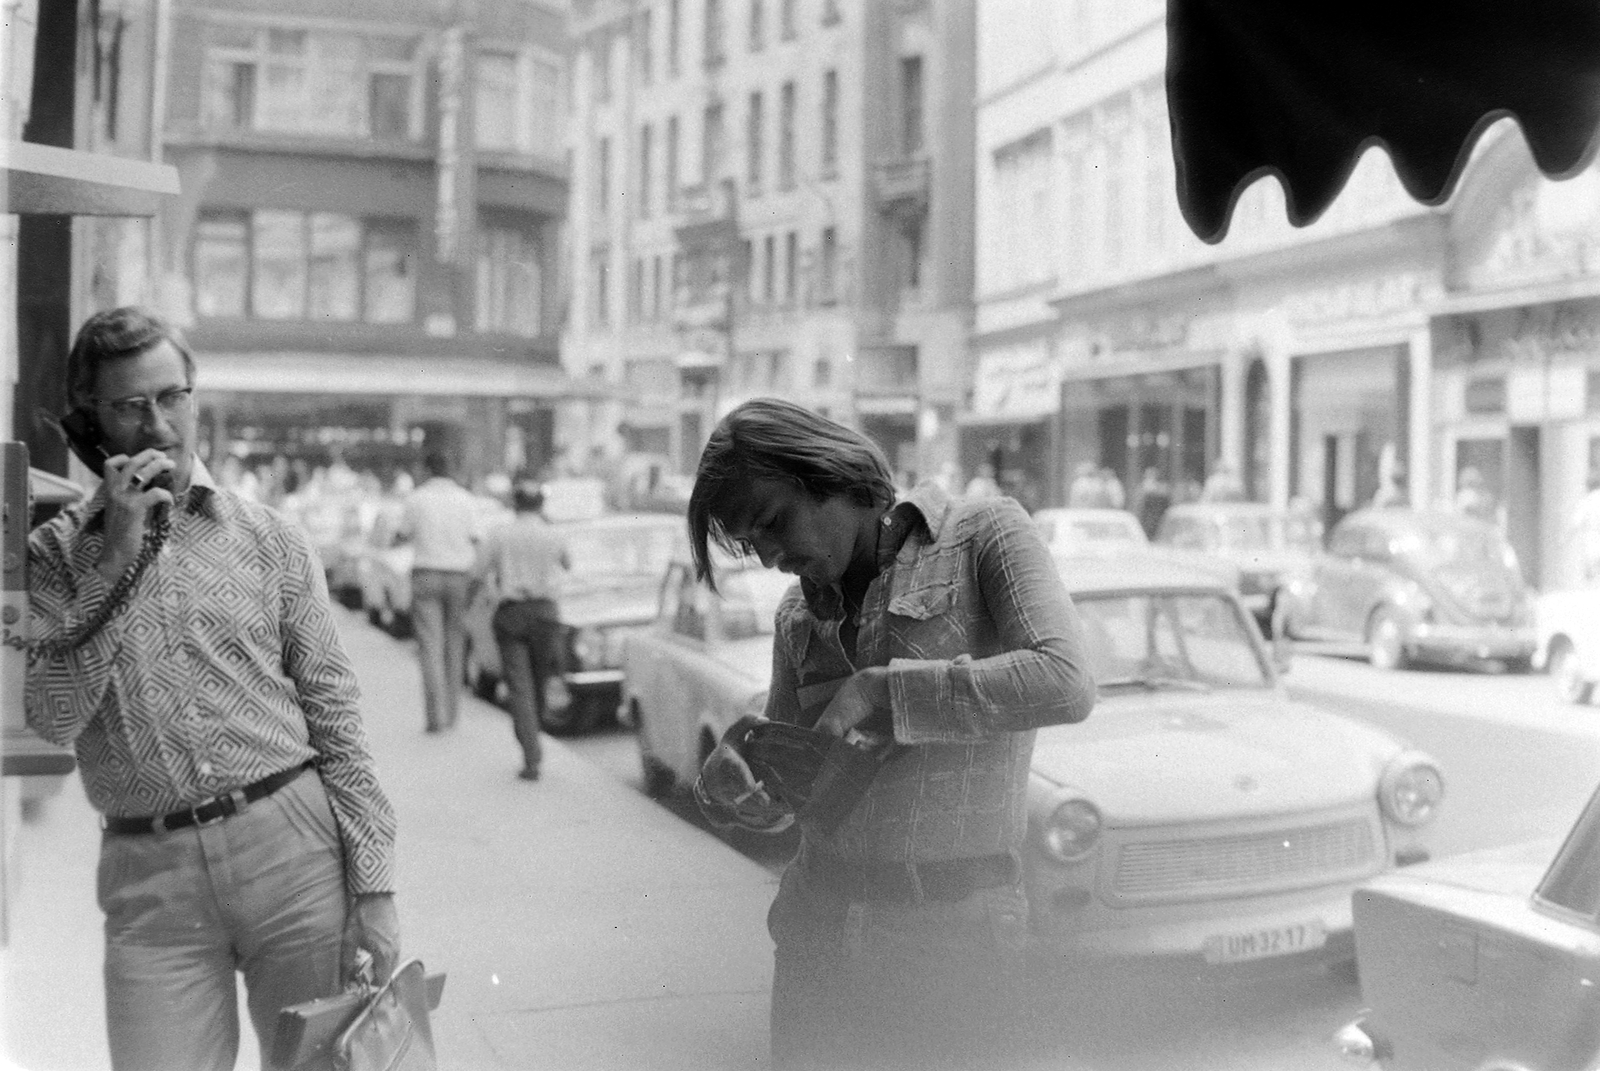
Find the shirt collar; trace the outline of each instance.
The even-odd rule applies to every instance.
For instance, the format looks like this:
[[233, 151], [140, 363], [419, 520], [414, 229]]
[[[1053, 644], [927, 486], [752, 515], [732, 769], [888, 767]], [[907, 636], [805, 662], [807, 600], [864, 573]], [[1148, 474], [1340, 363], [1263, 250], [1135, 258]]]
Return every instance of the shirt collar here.
[[[203, 515], [214, 520], [218, 517], [217, 493], [218, 489], [214, 479], [201, 459], [195, 456], [192, 460], [189, 488], [182, 498], [186, 509], [191, 514]], [[104, 528], [104, 513], [109, 493], [103, 480], [87, 505], [83, 528], [84, 532], [98, 532]]]
[[[893, 565], [910, 536], [920, 527], [927, 533], [927, 543], [936, 543], [950, 509], [950, 496], [935, 483], [927, 482], [916, 486], [886, 511], [881, 522], [883, 530], [878, 541], [877, 562], [880, 575]], [[837, 584], [824, 588], [801, 577], [802, 592], [813, 614], [820, 619], [831, 619], [843, 616], [843, 595]]]

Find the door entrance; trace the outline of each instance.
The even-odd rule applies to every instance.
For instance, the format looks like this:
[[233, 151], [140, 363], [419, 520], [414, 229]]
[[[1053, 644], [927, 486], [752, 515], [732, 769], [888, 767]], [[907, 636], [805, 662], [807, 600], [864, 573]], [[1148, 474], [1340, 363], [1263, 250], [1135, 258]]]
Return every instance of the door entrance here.
[[1506, 510], [1506, 535], [1521, 564], [1524, 579], [1532, 586], [1539, 587], [1542, 581], [1542, 562], [1540, 532], [1541, 502], [1541, 470], [1540, 465], [1541, 431], [1537, 425], [1518, 425], [1510, 427], [1503, 485]]

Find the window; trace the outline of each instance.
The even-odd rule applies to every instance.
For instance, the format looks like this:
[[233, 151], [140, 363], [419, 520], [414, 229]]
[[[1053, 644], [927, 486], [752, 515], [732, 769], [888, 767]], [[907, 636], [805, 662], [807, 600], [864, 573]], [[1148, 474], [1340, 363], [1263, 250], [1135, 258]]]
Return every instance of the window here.
[[822, 112], [821, 118], [822, 128], [822, 170], [824, 177], [832, 177], [837, 173], [838, 135], [838, 78], [836, 70], [827, 70], [823, 77]]
[[785, 269], [784, 298], [786, 303], [793, 304], [797, 300], [799, 262], [798, 233], [790, 230], [785, 237]]
[[747, 305], [755, 305], [757, 298], [757, 277], [754, 267], [754, 247], [752, 239], [742, 239], [740, 245], [740, 252], [739, 271], [745, 283], [745, 300]]
[[703, 115], [703, 125], [701, 175], [702, 182], [708, 186], [715, 180], [722, 154], [722, 105], [715, 102], [705, 107]]
[[628, 296], [628, 314], [630, 322], [637, 323], [643, 319], [644, 303], [644, 259], [637, 257], [632, 260]]
[[1504, 376], [1478, 376], [1467, 381], [1463, 393], [1463, 402], [1465, 411], [1470, 414], [1484, 415], [1503, 414], [1506, 408], [1506, 381]]
[[797, 0], [781, 0], [781, 26], [780, 31], [781, 39], [787, 41], [795, 39], [798, 34], [796, 11]]
[[609, 103], [612, 95], [612, 54], [613, 40], [608, 36], [603, 35], [598, 39], [593, 52], [593, 81], [591, 87], [594, 101], [598, 104]]
[[503, 332], [534, 338], [541, 332], [543, 294], [540, 243], [533, 225], [498, 224], [491, 222], [480, 228], [476, 274], [476, 328], [482, 332]]
[[659, 320], [663, 311], [662, 290], [663, 276], [662, 269], [663, 265], [661, 255], [653, 257], [651, 290], [652, 294], [651, 309], [651, 319]]
[[826, 357], [820, 357], [814, 362], [813, 375], [813, 385], [818, 388], [828, 388], [831, 384], [831, 361]]
[[667, 65], [669, 78], [676, 78], [680, 72], [681, 4], [681, 0], [668, 0], [669, 4], [668, 10]]
[[822, 25], [827, 26], [835, 25], [842, 20], [842, 15], [839, 7], [838, 0], [823, 0]]
[[900, 66], [900, 95], [902, 127], [901, 136], [903, 154], [910, 155], [920, 152], [924, 143], [924, 95], [922, 58], [918, 56], [901, 57]]
[[201, 217], [197, 222], [193, 269], [197, 315], [204, 317], [242, 317], [247, 315], [247, 288], [249, 276], [249, 220], [245, 215]]
[[207, 124], [216, 128], [351, 137], [414, 139], [420, 137], [420, 73], [413, 36], [218, 25], [210, 27], [205, 60], [205, 112]]
[[665, 149], [666, 156], [664, 164], [665, 176], [665, 206], [669, 213], [676, 210], [679, 184], [679, 121], [677, 116], [670, 116], [667, 123], [667, 141]]
[[544, 57], [486, 50], [477, 55], [474, 79], [474, 135], [477, 148], [494, 151], [514, 151], [556, 155], [563, 140], [562, 69], [558, 62]]
[[1143, 210], [1144, 245], [1152, 256], [1162, 256], [1169, 246], [1169, 214], [1173, 196], [1172, 153], [1168, 124], [1163, 110], [1147, 117], [1144, 126], [1145, 140], [1144, 161], [1145, 192]]
[[820, 267], [818, 282], [818, 303], [831, 304], [836, 300], [837, 264], [836, 230], [831, 226], [823, 229], [821, 236]]
[[750, 93], [747, 132], [747, 177], [748, 191], [751, 196], [760, 195], [763, 178], [762, 170], [763, 152], [763, 98], [760, 90]]
[[648, 123], [641, 128], [640, 141], [639, 188], [639, 217], [647, 220], [651, 213], [651, 189], [653, 181], [652, 169], [653, 151], [653, 129]]
[[266, 210], [249, 214], [229, 213], [205, 215], [198, 220], [192, 261], [196, 283], [195, 313], [203, 317], [255, 317], [260, 319], [401, 322], [413, 319], [415, 228], [409, 221], [364, 220], [340, 214]]
[[1043, 282], [1053, 275], [1053, 257], [1051, 196], [1052, 134], [1048, 128], [998, 150], [994, 157], [994, 222], [990, 232], [990, 268], [994, 276], [984, 281], [988, 288], [1006, 291]]
[[778, 156], [778, 187], [784, 191], [795, 187], [795, 130], [797, 102], [795, 81], [788, 81], [783, 84], [780, 95], [780, 122]]
[[749, 0], [750, 5], [749, 14], [749, 48], [751, 52], [757, 52], [763, 50], [765, 33], [764, 22], [764, 5], [763, 0]]
[[776, 294], [776, 236], [768, 234], [764, 239], [763, 262], [763, 280], [762, 293], [764, 302], [770, 304], [774, 301]]
[[1588, 371], [1586, 381], [1586, 412], [1593, 414], [1600, 414], [1600, 371]]
[[609, 211], [610, 171], [610, 138], [603, 137], [598, 140], [596, 151], [596, 182], [595, 199], [596, 211], [603, 216]]
[[594, 326], [605, 326], [609, 324], [610, 317], [609, 302], [609, 248], [603, 244], [591, 249], [591, 321]]
[[704, 52], [703, 65], [708, 68], [720, 65], [725, 59], [723, 47], [723, 13], [721, 0], [705, 0], [704, 15]]
[[653, 60], [652, 11], [647, 7], [639, 13], [636, 26], [638, 66], [641, 84], [649, 85], [653, 82], [654, 72]]

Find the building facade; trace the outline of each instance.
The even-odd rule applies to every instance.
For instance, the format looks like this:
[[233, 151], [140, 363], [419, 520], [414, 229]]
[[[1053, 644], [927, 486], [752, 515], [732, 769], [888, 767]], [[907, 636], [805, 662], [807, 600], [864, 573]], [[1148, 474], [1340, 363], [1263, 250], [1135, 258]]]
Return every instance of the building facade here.
[[263, 5], [252, 0], [174, 1], [164, 132], [165, 155], [180, 171], [184, 196], [164, 213], [154, 286], [162, 309], [185, 327], [200, 358], [202, 422], [211, 457], [299, 459], [314, 466], [341, 455], [348, 464], [388, 474], [415, 466], [423, 450], [443, 450], [471, 478], [551, 461], [556, 408], [586, 393], [563, 374], [557, 350], [564, 305], [559, 251], [567, 197], [565, 149], [566, 5], [544, 0], [486, 0], [467, 6], [414, 0], [353, 0], [334, 9], [316, 0]]
[[1332, 209], [1306, 229], [1288, 226], [1281, 187], [1269, 176], [1243, 192], [1226, 239], [1212, 247], [1198, 242], [1178, 214], [1164, 88], [1165, 30], [1162, 4], [1000, 0], [980, 6], [977, 139], [978, 242], [972, 410], [962, 418], [968, 456], [992, 451], [1044, 488], [1044, 501], [1062, 503], [1077, 465], [1112, 468], [1132, 498], [1147, 474], [1183, 500], [1222, 462], [1237, 470], [1250, 497], [1280, 504], [1303, 497], [1330, 523], [1402, 480], [1413, 505], [1450, 506], [1469, 467], [1485, 479], [1530, 581], [1547, 588], [1576, 577], [1564, 523], [1600, 457], [1600, 341], [1593, 336], [1600, 292], [1600, 200], [1595, 169], [1558, 184], [1540, 177], [1515, 123], [1502, 121], [1478, 142], [1450, 202], [1426, 208], [1407, 197], [1381, 148], [1364, 154]]
[[601, 374], [620, 388], [617, 402], [593, 408], [571, 435], [593, 451], [654, 460], [669, 472], [691, 473], [714, 421], [739, 401], [764, 394], [793, 398], [861, 428], [882, 444], [903, 480], [932, 474], [955, 459], [955, 417], [964, 403], [971, 291], [973, 0], [901, 0], [861, 4], [832, 0], [591, 0], [575, 5], [573, 160], [570, 265], [574, 294], [563, 354], [571, 375]]

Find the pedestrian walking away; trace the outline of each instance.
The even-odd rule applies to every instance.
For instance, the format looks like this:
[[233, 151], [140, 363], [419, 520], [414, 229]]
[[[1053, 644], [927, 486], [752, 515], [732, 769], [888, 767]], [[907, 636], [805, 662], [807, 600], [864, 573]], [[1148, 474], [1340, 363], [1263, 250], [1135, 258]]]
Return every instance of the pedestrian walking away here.
[[81, 327], [67, 360], [68, 413], [62, 422], [79, 457], [104, 476], [96, 493], [31, 533], [29, 551], [30, 636], [26, 689], [26, 720], [43, 738], [74, 747], [87, 797], [104, 817], [96, 893], [105, 917], [104, 999], [114, 1071], [223, 1071], [234, 1066], [239, 1042], [235, 973], [244, 975], [249, 1015], [265, 1051], [280, 1008], [342, 991], [364, 949], [383, 978], [397, 965], [400, 935], [394, 904], [395, 814], [378, 781], [361, 717], [356, 676], [340, 642], [323, 574], [307, 535], [269, 507], [219, 488], [196, 456], [195, 361], [180, 335], [154, 316], [132, 306], [94, 315]]
[[424, 692], [425, 730], [436, 733], [454, 727], [458, 717], [460, 692], [464, 676], [465, 644], [464, 616], [481, 536], [478, 505], [472, 494], [452, 478], [450, 462], [442, 452], [430, 451], [423, 461], [429, 477], [406, 497], [396, 531], [400, 538], [412, 541], [415, 552], [411, 573], [413, 626]]
[[528, 781], [538, 779], [542, 752], [538, 733], [546, 711], [546, 687], [551, 677], [561, 674], [563, 667], [558, 603], [562, 578], [572, 563], [565, 543], [543, 517], [544, 490], [531, 476], [521, 476], [513, 484], [512, 494], [515, 519], [491, 531], [484, 542], [477, 581], [491, 586], [497, 604], [491, 621], [509, 691], [515, 735], [524, 755], [520, 776]]
[[1018, 861], [1026, 826], [1025, 794], [1036, 727], [1083, 720], [1095, 700], [1078, 618], [1033, 522], [1013, 499], [952, 497], [930, 482], [896, 500], [888, 464], [880, 449], [862, 434], [788, 402], [758, 398], [734, 408], [714, 430], [700, 460], [687, 514], [697, 573], [715, 588], [711, 547], [749, 555], [798, 579], [778, 608], [766, 720], [817, 729], [831, 740], [810, 800], [794, 817], [758, 785], [735, 743], [748, 723], [731, 730], [703, 767], [696, 794], [713, 822], [776, 830], [798, 817], [802, 845], [781, 881], [767, 924], [776, 947], [770, 1018], [773, 1062], [777, 1068], [984, 1068], [1016, 1041], [1027, 911]]

